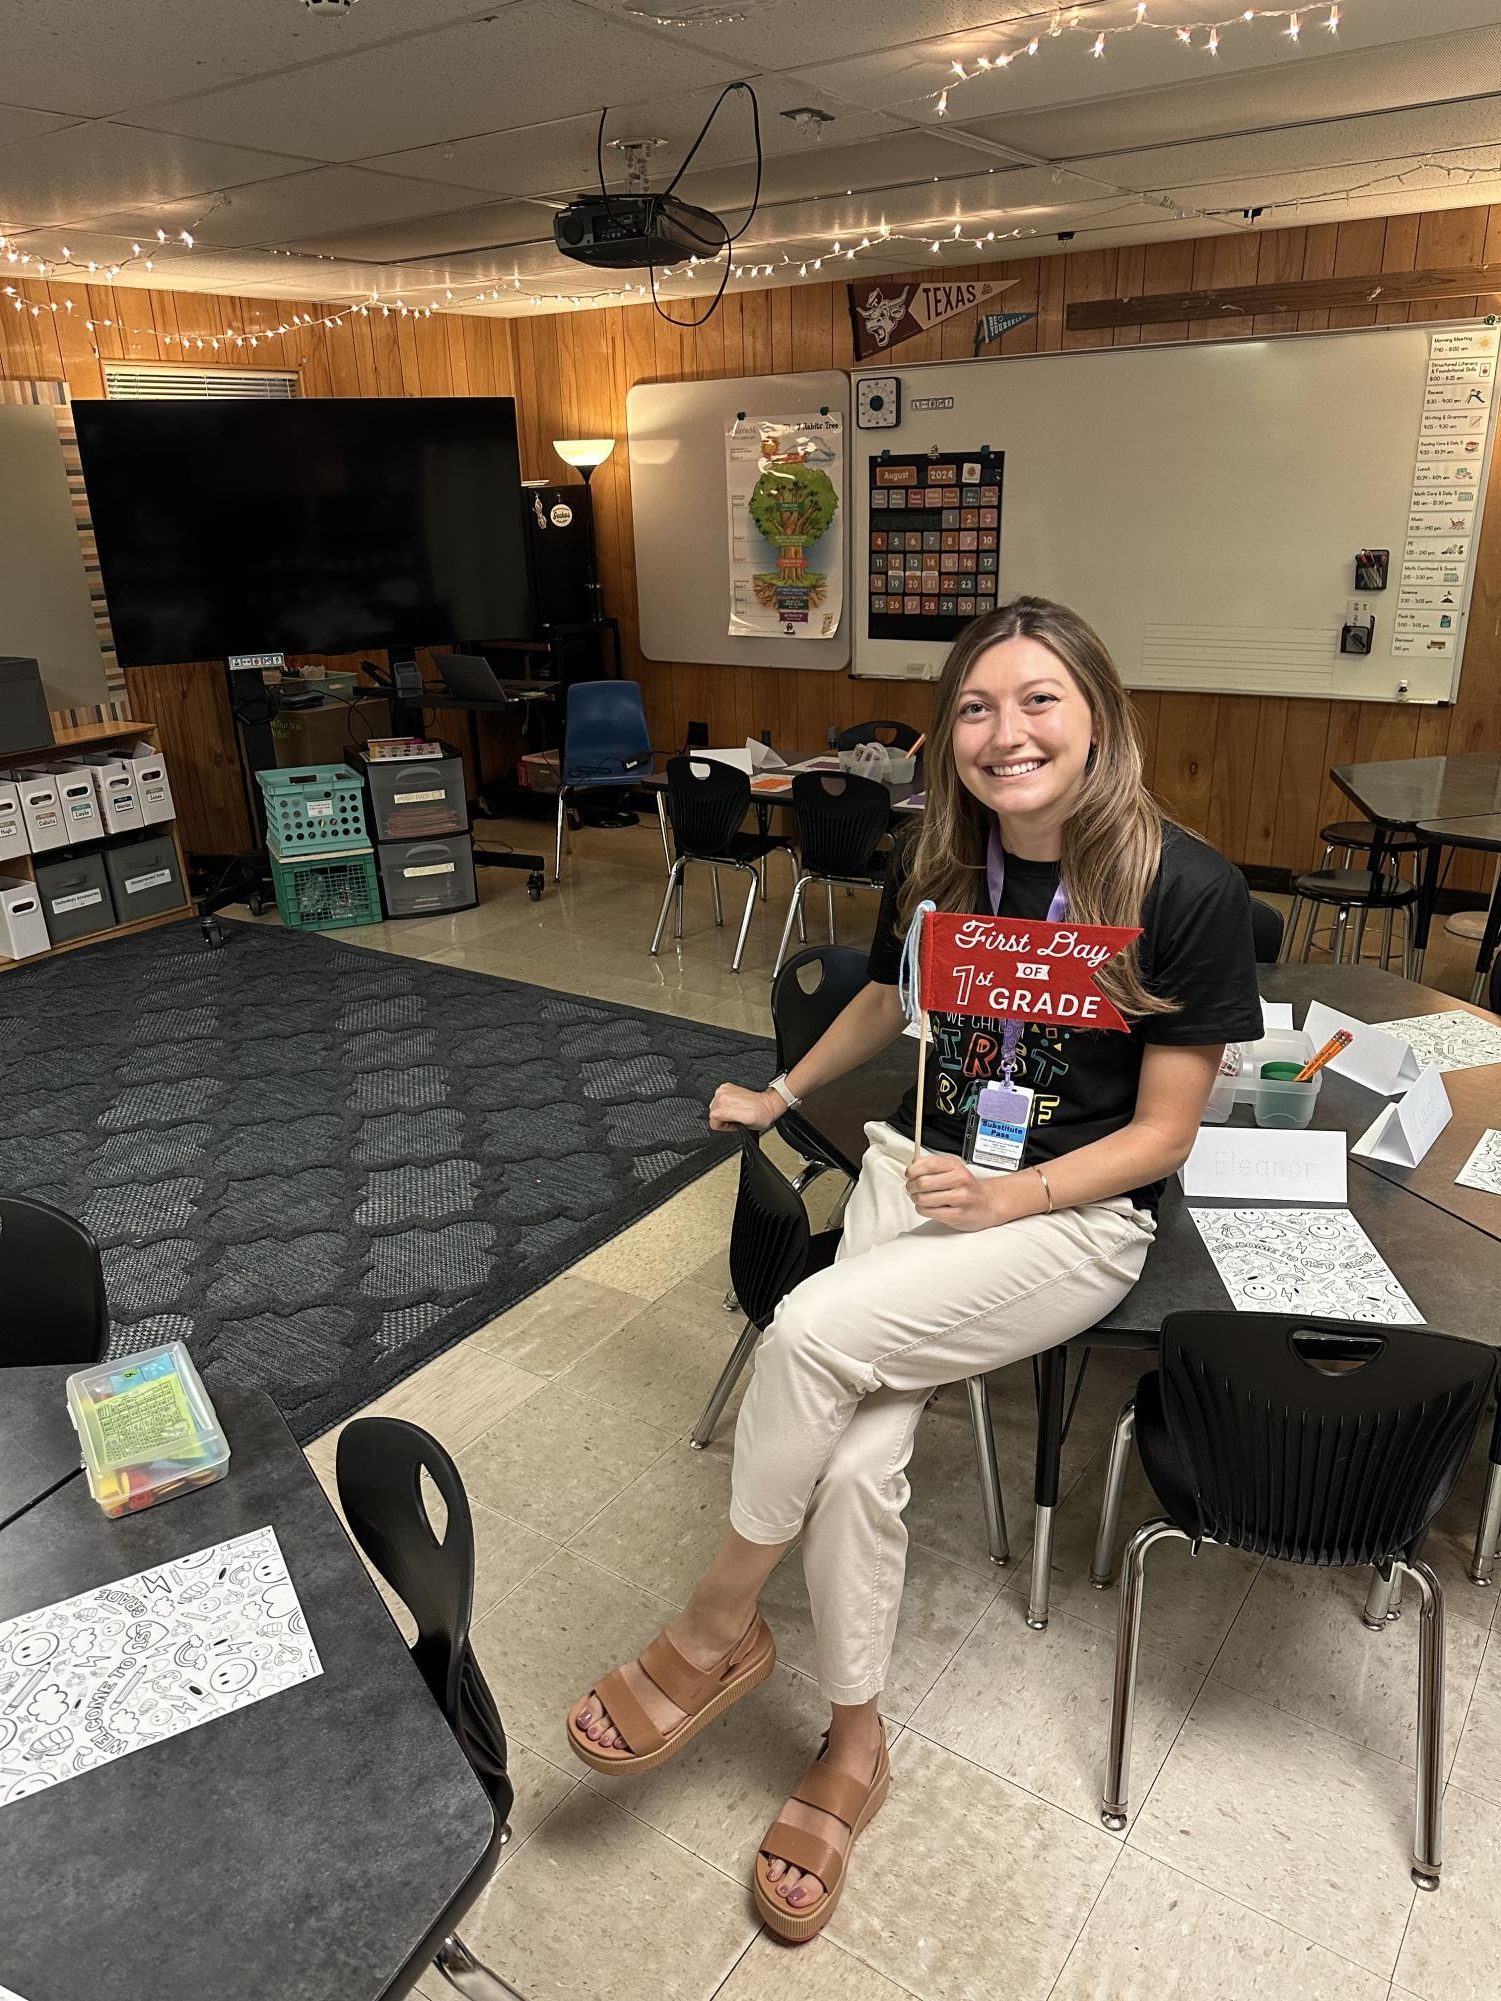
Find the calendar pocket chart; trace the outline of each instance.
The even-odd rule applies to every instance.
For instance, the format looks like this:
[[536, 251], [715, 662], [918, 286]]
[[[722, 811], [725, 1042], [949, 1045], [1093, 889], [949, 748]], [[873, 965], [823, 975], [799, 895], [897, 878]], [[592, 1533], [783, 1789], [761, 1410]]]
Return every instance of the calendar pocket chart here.
[[950, 640], [976, 617], [995, 609], [997, 599], [1004, 455], [980, 449], [974, 452], [897, 456], [886, 451], [869, 459], [868, 599], [867, 626], [869, 638]]

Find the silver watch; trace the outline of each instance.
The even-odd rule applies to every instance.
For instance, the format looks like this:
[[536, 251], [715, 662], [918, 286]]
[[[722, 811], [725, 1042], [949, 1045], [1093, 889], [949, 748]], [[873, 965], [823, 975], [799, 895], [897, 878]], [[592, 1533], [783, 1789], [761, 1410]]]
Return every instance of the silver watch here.
[[787, 1109], [791, 1110], [796, 1108], [803, 1102], [792, 1090], [785, 1071], [771, 1079], [767, 1089], [775, 1092], [782, 1098]]

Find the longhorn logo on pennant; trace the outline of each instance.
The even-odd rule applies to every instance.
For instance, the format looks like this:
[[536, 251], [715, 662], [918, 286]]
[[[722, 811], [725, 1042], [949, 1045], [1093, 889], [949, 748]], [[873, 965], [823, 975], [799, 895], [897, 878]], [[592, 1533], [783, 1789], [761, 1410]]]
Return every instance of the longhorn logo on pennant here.
[[924, 1011], [1128, 1033], [1129, 1024], [1095, 985], [1095, 974], [1141, 935], [1139, 927], [1116, 927], [933, 912], [924, 917], [919, 982], [919, 1002]]

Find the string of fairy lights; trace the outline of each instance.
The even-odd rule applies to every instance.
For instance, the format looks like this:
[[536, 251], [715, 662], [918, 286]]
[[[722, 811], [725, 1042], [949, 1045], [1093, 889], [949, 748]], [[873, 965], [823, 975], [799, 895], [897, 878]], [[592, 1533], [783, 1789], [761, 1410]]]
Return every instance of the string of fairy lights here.
[[1343, 16], [1339, 0], [1318, 0], [1318, 4], [1276, 8], [1248, 7], [1226, 17], [1185, 23], [1156, 20], [1151, 13], [1151, 0], [1135, 0], [1129, 18], [1101, 28], [1096, 19], [1086, 20], [1081, 6], [1055, 6], [1049, 25], [993, 53], [951, 62], [952, 80], [923, 100], [935, 104], [937, 117], [946, 117], [952, 93], [966, 85], [1036, 58], [1047, 43], [1071, 35], [1089, 38], [1089, 55], [1102, 60], [1113, 41], [1138, 33], [1168, 35], [1186, 47], [1217, 57], [1229, 36], [1237, 30], [1267, 21], [1279, 23], [1282, 36], [1300, 45], [1305, 27], [1337, 34]]
[[[205, 354], [258, 350], [275, 341], [364, 320], [424, 320], [506, 300], [529, 305], [582, 308], [644, 300], [652, 295], [650, 283], [630, 283], [592, 291], [564, 293], [532, 290], [518, 271], [509, 279], [478, 288], [443, 286], [442, 297], [421, 303], [373, 290], [360, 301], [313, 312], [295, 311], [276, 324], [245, 331], [231, 327], [175, 334], [131, 326], [114, 312], [104, 316], [85, 300], [28, 297], [16, 283], [0, 284], [0, 300], [18, 314], [80, 318], [86, 332], [114, 331], [128, 338], [155, 338], [160, 346]], [[1056, 5], [1048, 25], [997, 51], [953, 62], [949, 81], [923, 99], [946, 118], [952, 93], [1037, 56], [1051, 43], [1087, 35], [1089, 56], [1101, 60], [1115, 39], [1137, 33], [1167, 34], [1186, 47], [1216, 57], [1234, 33], [1273, 22], [1293, 45], [1303, 47], [1305, 31], [1337, 33], [1343, 13], [1338, 0], [1294, 7], [1248, 7], [1223, 18], [1169, 23], [1152, 18], [1152, 0], [1129, 0], [1128, 18], [1104, 27], [1081, 6]], [[821, 250], [774, 248], [776, 256], [730, 263], [729, 279], [742, 282], [784, 275], [805, 279], [868, 255], [889, 257], [893, 246], [908, 245], [928, 258], [959, 248], [978, 252], [1043, 233], [1037, 225], [998, 226], [992, 213], [912, 222], [895, 230], [884, 217], [874, 228], [840, 232]], [[1410, 189], [1420, 176], [1438, 176], [1443, 187], [1501, 179], [1501, 162], [1455, 165], [1433, 154], [1397, 170], [1345, 186], [1244, 207], [1239, 201], [1221, 208], [1186, 206], [1168, 193], [1113, 190], [1132, 206], [1155, 205], [1179, 220], [1245, 220]], [[22, 236], [0, 234], [0, 276], [8, 265], [18, 280], [58, 281], [81, 278], [108, 287], [132, 267], [154, 274], [159, 257], [179, 261], [198, 247], [194, 231], [219, 204], [215, 201], [189, 229], [154, 231], [154, 241], [132, 241], [129, 254], [113, 260], [75, 258], [66, 243], [52, 258], [36, 252]], [[658, 283], [675, 279], [701, 284], [714, 278], [730, 255], [728, 245], [718, 255], [661, 267], [652, 275]], [[1054, 184], [1062, 184], [1069, 168], [1062, 162], [1053, 167]], [[293, 256], [277, 246], [267, 256]], [[326, 254], [314, 253], [316, 261], [338, 262]]]

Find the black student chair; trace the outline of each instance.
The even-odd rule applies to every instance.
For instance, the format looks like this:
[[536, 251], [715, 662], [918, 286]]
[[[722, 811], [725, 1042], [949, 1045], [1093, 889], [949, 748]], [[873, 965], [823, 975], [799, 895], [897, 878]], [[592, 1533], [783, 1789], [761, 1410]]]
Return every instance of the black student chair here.
[[81, 1222], [49, 1204], [23, 1196], [0, 1196], [0, 1366], [43, 1366], [96, 1363], [106, 1355], [109, 1318], [100, 1251], [92, 1235]]
[[784, 961], [795, 922], [803, 936], [803, 895], [809, 884], [821, 881], [826, 887], [829, 943], [837, 942], [834, 889], [836, 885], [880, 889], [884, 883], [885, 857], [879, 850], [891, 820], [891, 796], [884, 783], [852, 773], [797, 773], [791, 784], [800, 860], [773, 971], [774, 980]]
[[[352, 1419], [340, 1433], [336, 1451], [336, 1478], [341, 1508], [359, 1547], [408, 1610], [419, 1632], [411, 1656], [492, 1805], [496, 1833], [481, 1863], [411, 1957], [389, 1995], [405, 1994], [427, 1965], [434, 1962], [452, 1987], [478, 2001], [519, 1995], [470, 1953], [455, 1928], [485, 1887], [511, 1834], [507, 1822], [515, 1794], [507, 1772], [506, 1738], [498, 1709], [477, 1663], [470, 1640], [475, 1562], [472, 1518], [463, 1482], [450, 1455], [431, 1434], [404, 1420], [370, 1417]], [[425, 1470], [447, 1510], [441, 1536], [430, 1519], [420, 1483]]]
[[1443, 1722], [1443, 1596], [1438, 1580], [1420, 1553], [1426, 1533], [1456, 1485], [1497, 1373], [1497, 1356], [1489, 1347], [1422, 1329], [1227, 1311], [1173, 1313], [1163, 1324], [1157, 1369], [1142, 1377], [1135, 1398], [1136, 1440], [1143, 1468], [1164, 1513], [1137, 1530], [1126, 1549], [1101, 1819], [1116, 1832], [1128, 1822], [1127, 1783], [1146, 1555], [1164, 1538], [1223, 1544], [1278, 1561], [1324, 1566], [1377, 1568], [1381, 1584], [1405, 1575], [1417, 1584], [1422, 1602], [1419, 1652], [1417, 1786], [1412, 1876], [1419, 1888], [1435, 1890], [1440, 1877]]
[[[741, 1128], [741, 1172], [730, 1242], [730, 1268], [734, 1295], [748, 1318], [692, 1435], [692, 1448], [700, 1451], [709, 1443], [724, 1406], [782, 1298], [807, 1275], [827, 1267], [834, 1259], [841, 1233], [836, 1229], [814, 1234], [802, 1196], [761, 1152], [760, 1134]], [[984, 1376], [967, 1381], [990, 1554], [998, 1565], [1010, 1561], [997, 1459]]]
[[865, 743], [880, 742], [900, 754], [908, 754], [921, 739], [923, 733], [908, 724], [889, 720], [878, 720], [855, 724], [837, 732], [833, 740], [833, 748], [840, 751], [853, 749]]
[[[868, 982], [866, 953], [860, 949], [831, 945], [809, 947], [784, 963], [772, 982], [771, 1005], [778, 1073], [784, 1073], [795, 1066]], [[777, 1135], [807, 1163], [792, 1184], [800, 1192], [826, 1170], [844, 1171], [843, 1165], [795, 1109], [786, 1112], [777, 1120]]]
[[653, 955], [658, 952], [670, 909], [676, 901], [675, 937], [682, 937], [685, 868], [690, 861], [709, 864], [712, 871], [716, 925], [723, 922], [717, 868], [726, 865], [749, 875], [750, 883], [731, 970], [739, 971], [758, 887], [764, 895], [764, 861], [771, 851], [788, 846], [781, 837], [739, 830], [751, 804], [749, 775], [717, 760], [684, 755], [667, 760], [667, 807], [676, 853], [669, 869], [666, 891], [650, 949]]
[[1260, 964], [1275, 964], [1279, 958], [1284, 929], [1284, 921], [1279, 911], [1273, 906], [1253, 896], [1250, 903], [1255, 961]]

